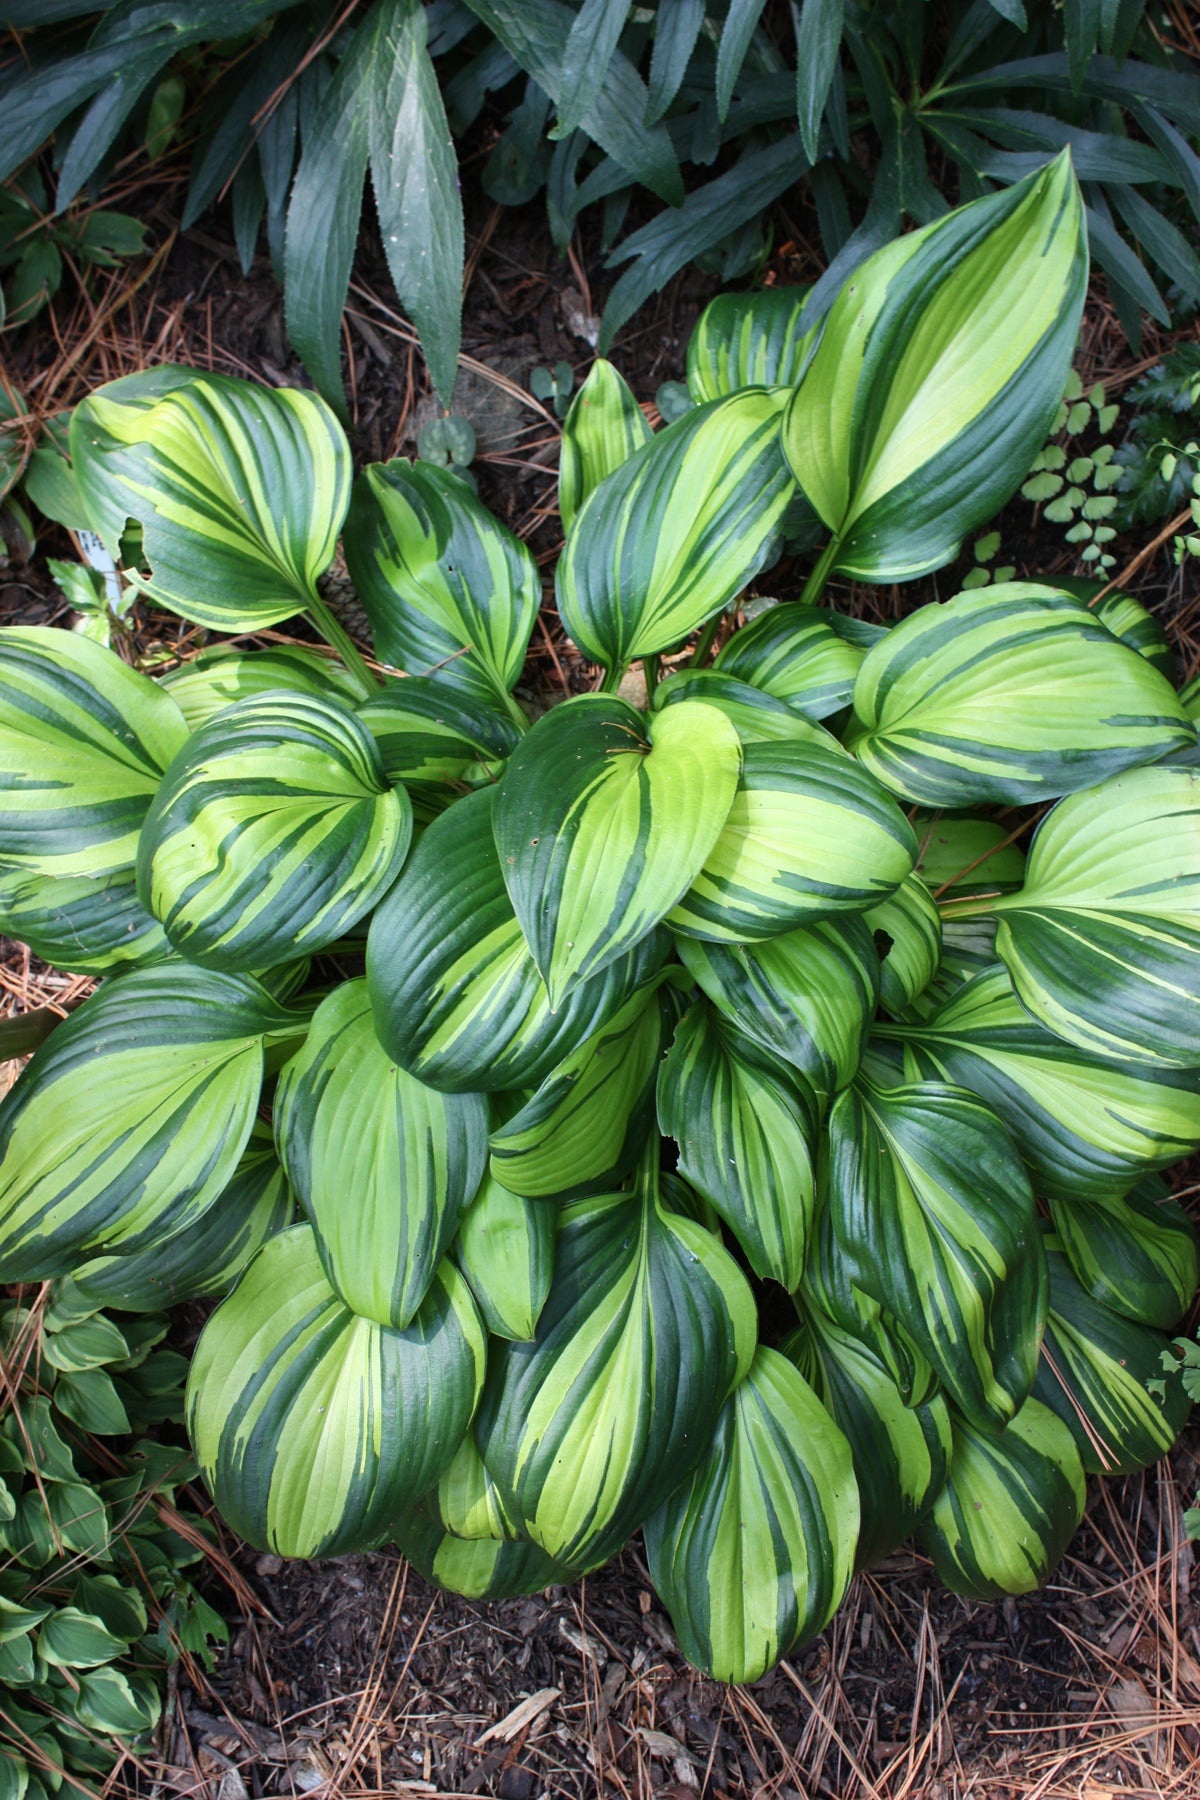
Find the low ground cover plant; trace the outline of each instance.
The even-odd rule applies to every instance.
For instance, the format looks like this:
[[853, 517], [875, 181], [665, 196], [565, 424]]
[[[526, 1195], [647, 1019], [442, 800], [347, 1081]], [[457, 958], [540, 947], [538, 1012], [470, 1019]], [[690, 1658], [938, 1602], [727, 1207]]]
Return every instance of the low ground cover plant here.
[[[219, 1294], [188, 1375], [191, 1441], [221, 1512], [256, 1545], [310, 1557], [395, 1541], [431, 1579], [475, 1597], [531, 1590], [593, 1570], [638, 1530], [686, 1656], [723, 1679], [751, 1680], [824, 1626], [853, 1576], [914, 1532], [951, 1588], [978, 1596], [1029, 1590], [1055, 1565], [1081, 1516], [1086, 1476], [1153, 1462], [1182, 1426], [1182, 1391], [1145, 1389], [1198, 1282], [1194, 1234], [1160, 1174], [1200, 1142], [1200, 750], [1160, 632], [1134, 598], [1003, 581], [875, 628], [820, 603], [831, 573], [902, 583], [944, 566], [1018, 488], [1055, 418], [1070, 370], [1088, 272], [1082, 205], [1066, 158], [879, 251], [812, 325], [802, 290], [714, 301], [688, 351], [689, 410], [655, 435], [615, 369], [599, 361], [564, 422], [557, 610], [599, 684], [534, 716], [516, 695], [541, 594], [535, 561], [450, 469], [396, 460], [357, 475], [331, 412], [315, 397], [167, 367], [108, 385], [75, 411], [72, 473], [93, 527], [149, 599], [232, 639], [306, 612], [333, 648], [215, 646], [156, 682], [87, 637], [13, 628], [0, 638], [0, 898], [4, 927], [51, 961], [104, 979], [36, 1054], [0, 1109], [0, 1280], [53, 1280], [101, 1307]], [[783, 541], [820, 541], [803, 594], [717, 638]], [[365, 663], [319, 595], [339, 537], [378, 659]], [[635, 662], [647, 679], [644, 709], [619, 692]]]
[[163, 1426], [181, 1424], [187, 1360], [164, 1345], [169, 1320], [154, 1310], [113, 1316], [84, 1290], [66, 1282], [52, 1306], [9, 1303], [0, 1308], [0, 1349], [4, 1378], [0, 1407], [0, 1792], [14, 1800], [86, 1795], [110, 1773], [123, 1748], [144, 1740], [160, 1718], [168, 1668], [186, 1651], [211, 1661], [210, 1640], [228, 1636], [223, 1622], [192, 1586], [209, 1528], [178, 1492], [196, 1473], [185, 1446], [168, 1443]]
[[[928, 225], [950, 207], [1021, 179], [1066, 144], [1077, 160], [1093, 247], [1126, 330], [1136, 342], [1143, 310], [1163, 324], [1200, 302], [1195, 226], [1200, 219], [1200, 75], [1146, 0], [1104, 5], [1044, 0], [794, 0], [793, 5], [695, 0], [351, 0], [157, 0], [8, 0], [9, 53], [0, 65], [0, 180], [53, 145], [56, 210], [101, 182], [120, 157], [157, 156], [173, 136], [191, 146], [185, 229], [228, 193], [237, 247], [247, 270], [263, 233], [284, 290], [288, 333], [319, 391], [342, 406], [341, 326], [366, 191], [371, 193], [389, 270], [444, 400], [450, 401], [458, 350], [465, 239], [455, 144], [492, 101], [504, 124], [479, 173], [484, 192], [499, 204], [523, 204], [544, 190], [551, 232], [564, 253], [580, 217], [598, 212], [609, 264], [621, 268], [600, 324], [601, 351], [639, 307], [687, 263], [702, 262], [729, 282], [755, 272], [770, 253], [773, 204], [807, 182], [832, 272], [816, 302], [824, 305], [856, 264], [911, 222]], [[633, 198], [660, 208], [626, 232]], [[38, 234], [31, 276], [55, 257]]]

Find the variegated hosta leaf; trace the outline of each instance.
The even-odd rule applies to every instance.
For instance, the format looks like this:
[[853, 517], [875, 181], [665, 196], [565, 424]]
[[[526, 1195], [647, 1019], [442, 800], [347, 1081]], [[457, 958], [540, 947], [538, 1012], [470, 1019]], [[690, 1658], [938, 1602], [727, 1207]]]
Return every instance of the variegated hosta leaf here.
[[1121, 643], [1071, 597], [1036, 583], [1013, 582], [958, 595], [947, 603], [923, 607], [896, 626], [862, 663], [854, 687], [854, 722], [846, 743], [877, 777], [903, 798], [927, 805], [957, 807], [985, 801], [1035, 803], [1075, 791], [1187, 745], [1191, 728], [1168, 681], [1141, 656]]
[[496, 1091], [537, 1085], [585, 1038], [607, 1022], [634, 990], [650, 979], [664, 962], [670, 940], [664, 931], [641, 939], [627, 954], [578, 987], [555, 1013], [509, 901], [492, 830], [493, 788], [463, 798], [428, 826], [401, 876], [374, 914], [368, 938], [367, 967], [378, 1034], [388, 1053], [426, 1083], [453, 1091]]
[[468, 1282], [487, 1327], [497, 1337], [519, 1340], [532, 1340], [552, 1279], [558, 1220], [558, 1210], [514, 1194], [488, 1174], [463, 1218], [452, 1253]]
[[395, 682], [357, 707], [358, 715], [375, 740], [388, 781], [408, 786], [467, 782], [500, 768], [520, 740], [520, 734], [512, 719], [497, 712], [469, 693], [455, 691], [448, 683], [434, 678], [413, 677]]
[[127, 517], [140, 523], [149, 577], [134, 576], [156, 602], [188, 619], [232, 634], [259, 630], [304, 610], [317, 597], [316, 579], [331, 564], [350, 495], [350, 449], [333, 413], [317, 395], [298, 389], [272, 389], [235, 378], [194, 373], [147, 407], [140, 391], [128, 400], [119, 381], [95, 391], [74, 410], [71, 428], [71, 460], [92, 520], [114, 558]]
[[1186, 1069], [1200, 1066], [1200, 775], [1188, 769], [1136, 769], [1061, 802], [1043, 821], [1033, 839], [1024, 888], [971, 908], [1000, 915], [996, 946], [1022, 1002], [1056, 1034], [1097, 1054]]
[[1057, 160], [1020, 182], [961, 207], [936, 223], [891, 242], [854, 270], [827, 315], [823, 335], [786, 415], [782, 442], [796, 480], [839, 543], [834, 567], [872, 583], [910, 579], [953, 560], [966, 533], [991, 518], [1019, 486], [1050, 427], [1070, 370], [1087, 283], [1088, 261], [1081, 200], [1067, 150]]
[[809, 286], [796, 286], [717, 296], [704, 310], [689, 340], [687, 356], [687, 384], [694, 403], [716, 400], [748, 387], [796, 387], [820, 330], [819, 324], [810, 327], [804, 316]]
[[613, 1191], [633, 1169], [654, 1119], [655, 1078], [678, 1008], [664, 986], [665, 973], [635, 992], [607, 1023], [580, 1044], [547, 1076], [530, 1100], [491, 1135], [491, 1172], [505, 1187], [533, 1199], [576, 1198], [590, 1191]]
[[[1165, 1334], [1119, 1317], [1090, 1298], [1075, 1279], [1057, 1238], [1048, 1237], [1046, 1244], [1050, 1281], [1050, 1308], [1034, 1395], [1058, 1415], [1071, 1433], [1085, 1473], [1128, 1474], [1154, 1463], [1169, 1451], [1186, 1423], [1191, 1406], [1181, 1382], [1162, 1383], [1163, 1356], [1171, 1347]], [[1147, 1388], [1152, 1380], [1161, 1383], [1163, 1398], [1156, 1398]]]
[[1029, 1392], [1034, 1376], [1046, 1301], [1046, 1269], [1029, 1182], [1017, 1153], [997, 1116], [971, 1094], [946, 1084], [925, 1082], [884, 1090], [862, 1080], [839, 1096], [830, 1113], [829, 1201], [833, 1227], [849, 1279], [894, 1314], [900, 1326], [932, 1363], [955, 1406], [984, 1429], [997, 1429], [1011, 1418]]
[[716, 944], [681, 935], [674, 941], [682, 962], [708, 998], [737, 1028], [770, 1053], [797, 1067], [820, 1093], [827, 1096], [853, 1079], [879, 996], [879, 960], [867, 925], [861, 917], [849, 915], [805, 926], [755, 944]]
[[577, 517], [556, 572], [558, 607], [565, 628], [585, 656], [611, 670], [623, 669], [631, 660], [670, 648], [727, 605], [764, 566], [795, 487], [780, 450], [779, 423], [786, 392], [750, 389], [689, 413], [654, 437], [595, 488]]
[[274, 1147], [270, 1128], [256, 1118], [248, 1142], [230, 1182], [207, 1210], [181, 1233], [157, 1240], [138, 1253], [99, 1258], [76, 1267], [61, 1286], [73, 1297], [97, 1308], [113, 1307], [133, 1312], [160, 1311], [189, 1299], [223, 1297], [260, 1246], [291, 1222], [292, 1196]]
[[1021, 844], [1012, 840], [1013, 830], [994, 820], [976, 817], [918, 813], [913, 823], [920, 845], [917, 871], [935, 898], [969, 893], [1010, 891], [1023, 885], [1026, 860]]
[[314, 1557], [368, 1549], [389, 1537], [401, 1518], [448, 1470], [474, 1413], [485, 1370], [486, 1338], [466, 1284], [450, 1262], [443, 1264], [411, 1326], [400, 1332], [350, 1312], [327, 1283], [311, 1229], [301, 1224], [272, 1238], [252, 1261], [235, 1290], [211, 1316], [196, 1347], [187, 1385], [188, 1427], [199, 1467], [225, 1519], [256, 1547], [289, 1556]]
[[572, 1204], [561, 1215], [553, 1283], [532, 1343], [495, 1347], [475, 1435], [484, 1460], [509, 1506], [516, 1506], [532, 1540], [576, 1573], [605, 1561], [703, 1458], [725, 1398], [750, 1365], [756, 1338], [756, 1311], [749, 1287], [730, 1256], [706, 1229], [659, 1207], [652, 1195], [605, 1196]]
[[133, 1254], [191, 1227], [227, 1187], [249, 1138], [262, 1084], [264, 1045], [302, 1034], [305, 1022], [281, 1008], [252, 977], [221, 975], [173, 962], [109, 981], [54, 1032], [0, 1105], [0, 1281], [39, 1281], [72, 1272], [86, 1254]]
[[523, 1536], [520, 1520], [506, 1506], [476, 1447], [472, 1434], [468, 1430], [452, 1462], [424, 1503], [436, 1516], [443, 1529], [462, 1539], [502, 1539], [516, 1541]]
[[1030, 1167], [1039, 1195], [1118, 1200], [1139, 1176], [1171, 1165], [1200, 1146], [1200, 1100], [1192, 1074], [1104, 1060], [1055, 1036], [1032, 1018], [1017, 998], [1002, 966], [974, 977], [919, 1027], [896, 1028], [907, 1048], [909, 1075], [954, 1082], [979, 1095], [1002, 1119]]
[[1055, 581], [1072, 595], [1118, 639], [1141, 654], [1169, 680], [1174, 679], [1175, 659], [1168, 639], [1161, 625], [1135, 597], [1121, 590], [1105, 592], [1106, 584], [1100, 579], [1057, 576]]
[[803, 1272], [814, 1208], [814, 1167], [820, 1104], [816, 1092], [800, 1072], [766, 1053], [702, 1000], [682, 1019], [658, 1076], [658, 1114], [661, 1131], [678, 1142], [680, 1172], [709, 1200], [734, 1233], [756, 1274], [794, 1290]]
[[652, 696], [652, 710], [657, 713], [670, 705], [685, 701], [702, 701], [723, 713], [735, 727], [742, 744], [781, 742], [796, 744], [816, 744], [845, 755], [837, 739], [821, 725], [805, 717], [784, 701], [716, 669], [684, 669], [658, 684]]
[[948, 1474], [952, 1443], [950, 1412], [940, 1393], [917, 1406], [906, 1405], [884, 1362], [862, 1340], [847, 1332], [809, 1301], [804, 1308], [802, 1325], [779, 1346], [816, 1392], [850, 1444], [861, 1503], [861, 1518], [855, 1569], [868, 1569], [906, 1540]]
[[840, 1250], [834, 1230], [832, 1210], [826, 1198], [819, 1206], [810, 1258], [797, 1296], [803, 1309], [817, 1308], [852, 1338], [864, 1345], [887, 1372], [906, 1407], [914, 1408], [928, 1403], [939, 1390], [939, 1379], [930, 1361], [879, 1302], [854, 1284]]
[[635, 396], [617, 369], [603, 358], [597, 358], [583, 385], [573, 399], [563, 425], [558, 482], [558, 500], [563, 532], [568, 534], [583, 503], [597, 485], [647, 442], [652, 434]]
[[1180, 1204], [1165, 1197], [1165, 1185], [1152, 1177], [1135, 1188], [1124, 1200], [1087, 1202], [1051, 1198], [1049, 1203], [1054, 1226], [1077, 1279], [1094, 1300], [1124, 1317], [1165, 1330], [1175, 1326], [1194, 1298], [1200, 1277], [1196, 1232]]
[[889, 942], [881, 955], [881, 1002], [888, 1011], [896, 1015], [908, 1007], [927, 989], [937, 970], [942, 944], [941, 916], [924, 881], [916, 872], [909, 875], [891, 897], [865, 913], [865, 922], [873, 934], [882, 934]]
[[852, 1576], [859, 1521], [858, 1491], [848, 1442], [796, 1368], [775, 1350], [758, 1348], [751, 1369], [726, 1402], [700, 1465], [645, 1523], [647, 1558], [655, 1586], [667, 1606], [684, 1656], [712, 1677], [727, 1682], [751, 1682], [822, 1629], [840, 1604]]
[[700, 703], [680, 703], [647, 720], [617, 697], [591, 695], [571, 698], [542, 717], [512, 755], [496, 795], [492, 825], [510, 900], [555, 1009], [582, 983], [636, 947], [680, 899], [718, 841], [735, 796], [742, 753], [735, 727], [717, 710]]
[[187, 739], [188, 728], [178, 707], [156, 684], [127, 666], [114, 653], [76, 633], [49, 627], [9, 627], [0, 631], [0, 904], [13, 905], [16, 882], [27, 906], [37, 910], [37, 896], [28, 889], [28, 876], [99, 883], [104, 876], [122, 876], [132, 869], [140, 827], [164, 770]]
[[0, 851], [0, 932], [28, 946], [33, 953], [60, 970], [98, 976], [126, 968], [153, 964], [172, 953], [160, 923], [147, 912], [138, 899], [133, 865], [95, 878], [80, 875], [61, 878], [44, 876], [26, 868], [6, 868]]
[[356, 480], [344, 542], [347, 567], [372, 625], [377, 652], [383, 660], [411, 675], [431, 675], [508, 711], [510, 690], [521, 673], [540, 598], [540, 580], [531, 552], [510, 530], [493, 517], [458, 476], [434, 465], [400, 459], [368, 466]]
[[910, 872], [916, 859], [917, 843], [905, 816], [875, 780], [848, 758], [818, 745], [751, 744], [744, 752], [742, 776], [722, 830], [691, 887], [667, 917], [675, 931], [711, 941], [736, 943], [772, 937], [834, 913], [864, 911], [889, 896]]
[[79, 445], [70, 445], [72, 483], [88, 527], [96, 531], [116, 560], [129, 518], [127, 479], [130, 473], [141, 473], [137, 451], [130, 455], [129, 445], [137, 439], [140, 414], [148, 414], [165, 396], [191, 385], [199, 372], [193, 367], [167, 364], [150, 367], [108, 383], [90, 393], [72, 413], [67, 427], [78, 419]]
[[412, 1321], [482, 1179], [487, 1155], [488, 1106], [483, 1094], [446, 1094], [426, 1086], [390, 1059], [376, 1037], [366, 980], [342, 983], [318, 1006], [304, 1046], [282, 1071], [275, 1101], [275, 1131], [282, 1161], [311, 1221], [318, 1250], [331, 1285], [351, 1310], [380, 1324], [404, 1328]]
[[828, 608], [789, 602], [774, 606], [735, 633], [719, 652], [713, 667], [792, 705], [814, 720], [825, 718], [850, 706], [856, 674], [870, 645], [887, 634], [879, 628], [843, 617]]
[[288, 691], [320, 698], [333, 697], [352, 705], [360, 696], [359, 686], [340, 661], [301, 645], [268, 645], [245, 653], [228, 644], [215, 644], [159, 679], [158, 686], [166, 690], [182, 711], [189, 730], [194, 732], [215, 713], [231, 703], [267, 692]]
[[332, 943], [369, 912], [395, 878], [409, 846], [412, 821], [407, 795], [388, 787], [372, 737], [347, 708], [334, 699], [268, 693], [238, 702], [214, 716], [187, 741], [162, 781], [142, 830], [138, 852], [138, 891], [143, 904], [160, 919], [173, 946], [193, 961], [223, 969], [264, 968]]
[[472, 1600], [493, 1600], [540, 1592], [549, 1586], [568, 1582], [573, 1578], [536, 1545], [524, 1540], [464, 1539], [445, 1531], [426, 1503], [408, 1516], [391, 1532], [400, 1549], [425, 1580], [439, 1588]]
[[953, 1592], [982, 1600], [1030, 1592], [1043, 1583], [1063, 1554], [1082, 1516], [1086, 1495], [1085, 1477], [1071, 1432], [1052, 1411], [1036, 1399], [1029, 1399], [1001, 1433], [980, 1431], [956, 1415], [953, 1420], [954, 1448], [949, 1478], [917, 1536], [943, 1583]]

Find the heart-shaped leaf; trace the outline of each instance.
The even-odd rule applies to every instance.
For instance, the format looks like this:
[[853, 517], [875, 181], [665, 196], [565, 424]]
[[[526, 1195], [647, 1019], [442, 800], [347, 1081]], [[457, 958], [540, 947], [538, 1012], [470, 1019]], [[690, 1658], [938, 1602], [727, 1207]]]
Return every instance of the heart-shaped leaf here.
[[133, 576], [152, 599], [187, 619], [230, 633], [257, 631], [304, 610], [319, 597], [315, 582], [331, 563], [350, 496], [350, 452], [344, 434], [326, 402], [301, 389], [272, 389], [230, 377], [174, 371], [171, 389], [147, 404], [146, 392], [114, 383], [96, 390], [75, 409], [71, 430], [71, 459], [93, 522], [114, 558], [128, 518], [140, 524], [149, 577]]
[[701, 703], [679, 703], [647, 722], [623, 701], [605, 696], [582, 696], [563, 703], [538, 721], [511, 758], [497, 794], [493, 817], [496, 842], [510, 900], [555, 1008], [580, 984], [628, 952], [652, 931], [682, 896], [718, 840], [736, 791], [741, 752], [736, 730], [721, 713]]
[[367, 914], [392, 883], [406, 854], [411, 834], [411, 807], [404, 792], [388, 787], [371, 734], [341, 702], [299, 694], [266, 693], [238, 702], [209, 719], [184, 745], [161, 783], [143, 827], [138, 850], [138, 890], [143, 904], [160, 919], [173, 946], [196, 962], [222, 969], [267, 968], [331, 943]]

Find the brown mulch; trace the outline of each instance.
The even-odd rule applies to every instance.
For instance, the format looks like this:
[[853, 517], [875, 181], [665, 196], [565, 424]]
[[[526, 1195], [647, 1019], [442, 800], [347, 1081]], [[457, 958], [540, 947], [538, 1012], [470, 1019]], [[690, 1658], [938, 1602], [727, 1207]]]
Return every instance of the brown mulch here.
[[[221, 1800], [302, 1793], [337, 1800], [379, 1796], [685, 1800], [695, 1792], [735, 1800], [1101, 1800], [1193, 1800], [1200, 1791], [1200, 1571], [1180, 1519], [1200, 1480], [1200, 1433], [1154, 1471], [1117, 1483], [1094, 1483], [1088, 1517], [1049, 1587], [1032, 1597], [985, 1606], [946, 1594], [922, 1558], [905, 1550], [863, 1578], [818, 1643], [750, 1689], [727, 1689], [696, 1674], [681, 1660], [634, 1543], [609, 1567], [575, 1588], [484, 1606], [436, 1593], [391, 1553], [294, 1565], [230, 1546], [240, 1573], [240, 1599], [214, 1582], [214, 1598], [234, 1621], [233, 1642], [211, 1673], [186, 1665], [151, 1761], [118, 1770], [114, 1789]], [[175, 360], [276, 383], [306, 380], [283, 334], [282, 299], [262, 256], [246, 280], [220, 222], [179, 237], [170, 221], [179, 199], [168, 174], [126, 202], [149, 218], [158, 251], [151, 264], [94, 278], [89, 294], [65, 290], [39, 333], [16, 343], [6, 370], [34, 408], [53, 413], [100, 382], [148, 363]], [[531, 368], [567, 360], [582, 379], [594, 354], [588, 339], [608, 278], [586, 231], [564, 266], [553, 253], [539, 209], [503, 213], [484, 204], [470, 223], [463, 368], [455, 404], [473, 420], [481, 448], [475, 467], [483, 499], [533, 545], [549, 581], [561, 538], [554, 504], [559, 422], [528, 390]], [[438, 412], [368, 223], [346, 323], [356, 459], [415, 453], [416, 430]], [[661, 381], [681, 377], [689, 332], [716, 281], [687, 271], [623, 331], [613, 358], [647, 403]], [[1200, 661], [1200, 585], [1147, 535], [1118, 542], [1118, 570], [1166, 625], [1188, 676]], [[1169, 342], [1152, 328], [1135, 362], [1098, 291], [1087, 314], [1081, 364], [1117, 396]], [[0, 1016], [46, 1004], [65, 1010], [90, 984], [46, 969], [15, 945], [0, 949]], [[30, 563], [0, 573], [0, 619], [67, 622], [41, 553], [71, 554], [62, 534], [51, 532]], [[1044, 576], [1074, 568], [1069, 546], [1024, 501], [1004, 514], [1004, 559]], [[532, 646], [532, 679], [548, 687], [586, 687], [592, 674], [563, 638], [550, 591]], [[903, 590], [833, 585], [834, 603], [882, 619], [957, 589], [963, 565]], [[192, 654], [205, 634], [139, 606], [125, 652], [131, 657]], [[811, 221], [799, 210], [770, 266], [779, 283], [811, 278], [817, 267]], [[771, 592], [796, 594], [802, 571], [783, 563], [769, 575]]]

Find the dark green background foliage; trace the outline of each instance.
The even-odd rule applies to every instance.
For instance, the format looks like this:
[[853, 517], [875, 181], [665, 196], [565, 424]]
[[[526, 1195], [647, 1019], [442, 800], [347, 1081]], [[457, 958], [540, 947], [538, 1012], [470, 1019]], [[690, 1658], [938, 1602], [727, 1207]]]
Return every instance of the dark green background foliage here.
[[[350, 12], [332, 0], [123, 1], [102, 11], [79, 0], [10, 0], [4, 18], [21, 36], [4, 75], [0, 121], [0, 175], [12, 174], [54, 134], [58, 209], [99, 186], [131, 139], [158, 156], [174, 136], [192, 147], [184, 227], [229, 190], [237, 245], [247, 268], [262, 231], [287, 293], [288, 332], [323, 394], [341, 402], [339, 330], [369, 172], [386, 257], [400, 297], [418, 328], [436, 387], [448, 400], [456, 361], [464, 236], [453, 145], [489, 105], [507, 121], [481, 172], [486, 194], [517, 205], [544, 191], [552, 233], [564, 250], [581, 215], [600, 208], [602, 245], [621, 274], [605, 307], [600, 346], [684, 264], [698, 261], [730, 280], [752, 273], [770, 251], [770, 207], [800, 180], [808, 181], [830, 270], [816, 295], [818, 311], [857, 262], [902, 229], [1019, 178], [1067, 144], [1083, 184], [1093, 247], [1129, 337], [1137, 342], [1142, 311], [1163, 322], [1200, 300], [1195, 227], [1200, 218], [1200, 78], [1191, 62], [1165, 49], [1154, 3], [1029, 0], [713, 0], [668, 0], [635, 9], [627, 0], [365, 0]], [[16, 298], [26, 310], [25, 289], [58, 252], [41, 236]], [[662, 207], [626, 232], [631, 200], [640, 193]]]

